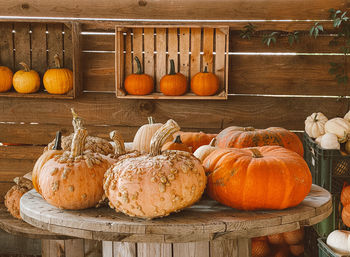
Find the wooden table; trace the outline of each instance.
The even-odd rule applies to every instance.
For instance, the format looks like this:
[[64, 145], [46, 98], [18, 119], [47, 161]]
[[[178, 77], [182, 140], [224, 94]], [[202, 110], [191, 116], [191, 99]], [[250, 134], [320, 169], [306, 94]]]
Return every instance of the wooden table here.
[[72, 211], [62, 210], [52, 206], [42, 199], [40, 195], [33, 190], [25, 194], [21, 200], [21, 215], [25, 221], [32, 225], [57, 233], [88, 239], [103, 240], [103, 257], [117, 256], [130, 257], [206, 257], [213, 256], [217, 257], [236, 256], [243, 257], [250, 256], [250, 238], [255, 237], [295, 230], [303, 226], [308, 226], [318, 223], [331, 214], [332, 210], [331, 194], [319, 186], [313, 185], [309, 194], [299, 206], [281, 211], [259, 211], [251, 212], [239, 211], [222, 205], [210, 199], [203, 199], [193, 206], [182, 211], [161, 219], [145, 220], [130, 217], [109, 208], [90, 209], [79, 211]]

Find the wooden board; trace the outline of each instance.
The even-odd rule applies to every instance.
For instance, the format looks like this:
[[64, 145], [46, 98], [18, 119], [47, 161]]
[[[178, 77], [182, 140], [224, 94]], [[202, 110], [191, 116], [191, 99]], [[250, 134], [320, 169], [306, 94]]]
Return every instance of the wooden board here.
[[0, 4], [0, 16], [19, 16], [44, 17], [65, 17], [88, 18], [96, 18], [95, 22], [99, 21], [104, 17], [111, 19], [115, 18], [134, 19], [195, 19], [208, 20], [212, 19], [221, 20], [245, 20], [250, 19], [271, 20], [280, 19], [303, 20], [315, 20], [319, 19], [323, 20], [328, 18], [326, 11], [331, 8], [340, 9], [346, 8], [346, 0], [335, 0], [331, 2], [324, 0], [306, 0], [301, 2], [296, 0], [288, 1], [282, 9], [280, 2], [272, 0], [258, 1], [254, 1], [236, 0], [232, 1], [226, 0], [212, 1], [206, 0], [198, 4], [197, 0], [160, 1], [134, 2], [125, 1], [121, 0], [96, 2], [91, 0], [82, 2], [77, 5], [69, 0], [62, 0], [58, 2], [54, 0], [29, 1], [25, 9], [22, 7], [23, 2], [19, 0], [5, 1]]
[[[324, 219], [332, 212], [331, 194], [317, 185], [313, 185], [309, 194], [299, 206], [281, 211], [258, 211], [252, 212], [238, 211], [222, 205], [210, 199], [204, 199], [179, 213], [173, 214], [167, 217], [149, 221], [128, 217], [109, 208], [89, 209], [78, 211], [62, 210], [52, 206], [44, 200], [33, 190], [25, 194], [21, 200], [21, 215], [26, 222], [33, 225], [48, 229], [53, 232], [65, 234], [73, 234], [82, 238], [130, 242], [136, 241], [153, 242], [184, 242], [203, 241], [203, 236], [207, 235], [209, 240], [218, 240], [222, 238], [247, 238], [289, 231], [299, 227], [304, 224], [312, 225], [310, 221]], [[312, 199], [312, 207], [308, 202]], [[301, 215], [295, 215], [296, 211]], [[294, 218], [285, 219], [290, 216]]]

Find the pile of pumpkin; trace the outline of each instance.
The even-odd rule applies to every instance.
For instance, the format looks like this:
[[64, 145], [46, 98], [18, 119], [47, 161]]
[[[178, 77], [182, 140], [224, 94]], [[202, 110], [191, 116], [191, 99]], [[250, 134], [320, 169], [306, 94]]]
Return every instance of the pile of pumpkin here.
[[82, 209], [97, 206], [106, 197], [111, 207], [130, 216], [149, 219], [169, 215], [193, 204], [201, 198], [205, 188], [210, 197], [225, 205], [241, 210], [284, 209], [298, 205], [309, 192], [312, 183], [309, 169], [303, 158], [303, 149], [301, 141], [294, 133], [282, 128], [259, 129], [238, 127], [228, 127], [216, 135], [193, 132], [180, 132], [180, 128], [174, 120], [168, 120], [165, 124], [155, 123], [149, 118], [150, 123], [140, 127], [135, 136], [132, 146], [125, 144], [120, 134], [114, 131], [109, 135], [114, 142], [114, 147], [105, 139], [89, 136], [82, 119], [73, 112], [73, 121], [74, 133], [61, 138], [59, 133], [54, 142], [50, 143], [34, 166], [32, 177], [33, 186], [48, 203], [63, 209]]
[[304, 252], [304, 229], [300, 227], [300, 229], [293, 231], [276, 234], [265, 236], [253, 238], [251, 243], [252, 245], [252, 257], [280, 257], [299, 256], [303, 256]]
[[[138, 57], [134, 57], [137, 64], [137, 69], [136, 73], [127, 76], [124, 82], [124, 87], [127, 93], [131, 95], [146, 95], [151, 94], [154, 90], [154, 83], [153, 78], [149, 75], [143, 73], [140, 61], [139, 61]], [[183, 95], [188, 91], [187, 82], [187, 78], [182, 74], [180, 72], [176, 73], [175, 68], [174, 60], [170, 59], [170, 70], [169, 74], [163, 76], [160, 81], [160, 90], [164, 95], [169, 96], [179, 96]], [[208, 72], [207, 67], [205, 67], [203, 72], [199, 72], [192, 77], [190, 85], [193, 93], [200, 96], [210, 96], [216, 94], [219, 88], [219, 80], [217, 76], [212, 72]]]
[[[0, 66], [0, 92], [6, 92], [10, 90], [13, 86], [16, 92], [26, 94], [30, 93], [34, 93], [38, 91], [41, 83], [39, 74], [35, 70], [31, 70], [27, 64], [23, 62], [19, 64], [23, 66], [24, 70], [19, 70], [13, 75], [12, 70], [5, 66]], [[48, 93], [53, 94], [65, 94], [70, 91], [73, 87], [73, 74], [71, 70], [65, 68], [61, 68], [59, 56], [57, 54], [54, 56], [56, 68], [52, 69], [48, 69], [45, 73], [43, 77], [43, 83], [45, 88]]]
[[306, 118], [305, 123], [305, 131], [309, 137], [313, 138], [317, 144], [321, 146], [324, 149], [332, 149], [341, 150], [341, 152], [346, 154], [350, 154], [350, 142], [349, 138], [350, 132], [350, 110], [343, 118], [339, 117], [333, 118], [329, 120], [324, 114], [320, 112], [312, 114]]

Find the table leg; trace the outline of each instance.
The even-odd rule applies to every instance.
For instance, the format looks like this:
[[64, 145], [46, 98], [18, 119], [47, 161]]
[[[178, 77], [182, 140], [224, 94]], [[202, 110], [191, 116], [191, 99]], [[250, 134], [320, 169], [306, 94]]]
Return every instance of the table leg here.
[[235, 257], [251, 257], [251, 239], [241, 238], [241, 239], [229, 240], [223, 240], [207, 241], [184, 243], [133, 243], [121, 242], [103, 241], [102, 248], [103, 246], [103, 257], [121, 257], [119, 256], [128, 257], [228, 257], [226, 256]]

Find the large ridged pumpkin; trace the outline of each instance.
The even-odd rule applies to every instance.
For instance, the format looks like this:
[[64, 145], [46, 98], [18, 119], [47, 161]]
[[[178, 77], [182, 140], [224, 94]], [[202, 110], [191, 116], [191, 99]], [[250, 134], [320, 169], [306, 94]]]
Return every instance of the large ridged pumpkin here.
[[286, 129], [278, 127], [272, 127], [265, 129], [256, 129], [252, 127], [245, 127], [231, 126], [221, 131], [216, 137], [217, 141], [217, 146], [223, 148], [241, 148], [261, 146], [268, 145], [277, 145], [282, 146], [295, 152], [302, 156], [304, 152], [302, 143], [298, 136], [294, 133]]
[[234, 148], [230, 149], [219, 149], [214, 151], [204, 160], [203, 164], [208, 175], [208, 183], [207, 190], [210, 197], [225, 205], [238, 209], [245, 210], [274, 209], [284, 209], [298, 205], [306, 196], [310, 190], [312, 182], [312, 178], [307, 164], [301, 156], [294, 152], [285, 148], [278, 146], [264, 146], [262, 147], [239, 149]]

